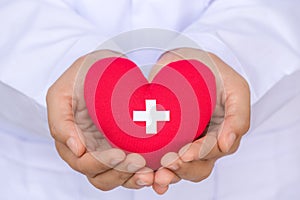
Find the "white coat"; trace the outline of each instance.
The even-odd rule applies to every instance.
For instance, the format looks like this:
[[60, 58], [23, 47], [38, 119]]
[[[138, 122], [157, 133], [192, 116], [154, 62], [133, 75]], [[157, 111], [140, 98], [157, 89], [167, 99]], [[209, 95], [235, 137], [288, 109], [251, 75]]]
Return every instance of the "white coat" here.
[[[300, 153], [299, 149], [300, 137], [300, 22], [299, 1], [289, 0], [126, 0], [95, 1], [58, 0], [1, 0], [0, 5], [0, 160], [0, 199], [27, 199], [50, 200], [54, 199], [73, 200], [92, 199], [153, 200], [157, 199], [250, 200], [291, 200], [300, 199]], [[251, 89], [252, 107], [251, 129], [243, 139], [238, 152], [218, 161], [211, 176], [206, 180], [196, 184], [183, 181], [172, 186], [164, 196], [158, 196], [149, 187], [138, 191], [120, 188], [107, 192], [100, 191], [92, 187], [84, 176], [70, 169], [60, 158], [56, 152], [47, 125], [45, 95], [49, 87], [73, 61], [93, 50], [104, 40], [120, 33], [139, 28], [162, 28], [182, 32], [194, 40], [206, 50], [217, 55], [248, 80]]]

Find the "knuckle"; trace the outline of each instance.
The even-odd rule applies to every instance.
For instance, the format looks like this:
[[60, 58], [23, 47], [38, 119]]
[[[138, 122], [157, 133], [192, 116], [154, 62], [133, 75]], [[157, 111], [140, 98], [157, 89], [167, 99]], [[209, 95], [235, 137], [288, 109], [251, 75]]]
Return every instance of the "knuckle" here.
[[240, 142], [241, 138], [238, 138], [235, 144], [226, 155], [229, 155], [233, 154], [237, 152], [240, 145]]
[[131, 175], [129, 172], [118, 172], [118, 179], [123, 182], [127, 181]]
[[241, 86], [244, 90], [249, 91], [250, 91], [250, 88], [248, 83], [241, 75], [240, 77], [241, 81], [240, 79]]
[[48, 105], [49, 101], [51, 101], [52, 91], [53, 90], [52, 87], [52, 85], [48, 90], [46, 96], [46, 101]]
[[51, 85], [53, 86], [50, 86], [47, 92], [46, 96], [46, 100], [47, 104], [49, 104], [55, 95], [56, 92], [55, 85]]
[[238, 149], [238, 147], [233, 147], [235, 148], [232, 148], [228, 154], [228, 155], [236, 153]]
[[58, 137], [59, 133], [59, 132], [56, 125], [51, 122], [49, 122], [49, 128], [51, 136], [55, 139]]
[[76, 171], [80, 173], [85, 174], [83, 173], [79, 170], [77, 165], [76, 162], [74, 162], [66, 161], [71, 168]]
[[202, 174], [200, 175], [202, 176], [199, 176], [191, 180], [192, 182], [197, 183], [206, 179], [211, 175], [212, 170], [208, 170], [210, 171], [207, 171]]
[[233, 114], [230, 114], [230, 117], [232, 117], [232, 121], [231, 122], [230, 127], [238, 136], [242, 136], [243, 135], [249, 130], [250, 126], [250, 116], [247, 116], [237, 117]]
[[114, 187], [110, 187], [104, 184], [104, 186], [102, 183], [101, 185], [97, 187], [97, 186], [95, 187], [103, 191], [109, 191], [113, 189], [114, 189]]
[[133, 181], [127, 180], [129, 181], [125, 181], [122, 185], [124, 188], [133, 189], [139, 189], [142, 187], [138, 185], [133, 183]]
[[64, 145], [59, 142], [55, 141], [55, 147], [59, 155], [63, 160], [69, 164], [66, 159], [65, 156], [64, 149], [63, 151], [62, 145]]
[[88, 177], [92, 178], [94, 176], [90, 176], [92, 175], [88, 172], [90, 171], [86, 169], [86, 166], [84, 162], [78, 162], [80, 161], [76, 162], [75, 168], [76, 168], [75, 170], [83, 174], [84, 174]]
[[207, 161], [207, 167], [206, 165], [203, 169], [202, 167], [202, 170], [198, 172], [200, 173], [198, 174], [191, 179], [191, 181], [196, 183], [204, 180], [208, 178], [211, 174], [213, 170], [214, 164], [214, 162]]
[[81, 65], [79, 64], [83, 63], [87, 56], [88, 55], [84, 55], [80, 57], [74, 61], [73, 66], [74, 64], [77, 65], [75, 64]]
[[108, 191], [114, 189], [115, 187], [100, 180], [99, 182], [98, 179], [94, 178], [91, 178], [87, 177], [90, 183], [96, 188], [102, 191]]
[[207, 179], [211, 174], [212, 172], [212, 168], [209, 169], [211, 170], [209, 170], [204, 174], [203, 179]]
[[78, 162], [76, 164], [76, 171], [77, 171], [85, 175], [90, 178], [96, 178], [97, 175], [103, 172], [102, 170], [95, 169], [93, 163], [86, 162], [86, 160], [78, 160]]
[[85, 174], [87, 177], [94, 178], [97, 176], [97, 173], [93, 173], [87, 170], [81, 168], [81, 173]]
[[70, 167], [71, 168], [76, 171], [81, 172], [78, 169], [77, 164], [77, 160], [73, 159], [68, 159], [66, 155], [66, 153], [63, 147], [64, 145], [62, 143], [55, 141], [55, 146], [57, 151], [59, 155]]
[[246, 133], [250, 128], [250, 121], [246, 121], [248, 122], [245, 122], [244, 127], [243, 125], [244, 129], [243, 132]]
[[247, 119], [238, 120], [237, 124], [238, 124], [239, 129], [239, 133], [242, 135], [244, 134], [249, 130], [250, 126], [250, 121], [247, 117]]

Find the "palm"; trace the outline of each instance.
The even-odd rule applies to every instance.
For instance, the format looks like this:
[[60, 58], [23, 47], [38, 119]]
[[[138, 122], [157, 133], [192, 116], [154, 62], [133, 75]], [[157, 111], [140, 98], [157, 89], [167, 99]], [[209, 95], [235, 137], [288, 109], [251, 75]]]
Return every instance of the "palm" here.
[[75, 122], [79, 130], [78, 131], [80, 134], [82, 142], [85, 144], [87, 151], [91, 152], [98, 151], [103, 151], [108, 149], [111, 148], [111, 147], [106, 139], [103, 135], [103, 134], [99, 132], [98, 128], [95, 126], [93, 122], [89, 116], [86, 106], [83, 106], [81, 109], [78, 105], [76, 109], [75, 107]]
[[[83, 143], [86, 147], [87, 151], [91, 152], [98, 151], [104, 151], [108, 149], [112, 148], [102, 133], [100, 132], [91, 119], [86, 106], [84, 99], [84, 79], [86, 74], [92, 63], [104, 57], [106, 54], [95, 53], [86, 58], [78, 71], [74, 89], [73, 94], [73, 109], [75, 121], [76, 124], [81, 137], [80, 137]], [[214, 112], [209, 124], [207, 127], [205, 137], [200, 139], [203, 140], [207, 143], [204, 146], [207, 153], [213, 148], [217, 141], [217, 135], [221, 127], [224, 120], [224, 102], [222, 102], [222, 96], [224, 95], [222, 82], [218, 76], [216, 76], [217, 84], [217, 100]], [[180, 59], [184, 59], [176, 54], [173, 58], [168, 60], [171, 62]], [[207, 64], [212, 66], [213, 64], [209, 63], [209, 60], [206, 60]], [[214, 71], [215, 75], [218, 72]], [[200, 57], [199, 59], [204, 59]]]
[[[216, 103], [213, 114], [209, 123], [205, 131], [205, 136], [199, 139], [198, 142], [205, 143], [200, 151], [202, 151], [202, 154], [207, 154], [214, 148], [216, 144], [218, 139], [218, 135], [222, 129], [224, 121], [225, 111], [225, 92], [223, 83], [222, 76], [209, 55], [205, 52], [195, 49], [181, 48], [183, 49], [177, 49], [166, 53], [161, 57], [156, 66], [155, 65], [150, 75], [150, 80], [154, 79], [153, 78], [162, 67], [167, 65], [168, 63], [173, 62], [184, 59], [193, 59], [198, 60], [202, 62], [208, 66], [214, 74], [216, 82], [217, 90], [216, 94], [217, 98], [216, 99]], [[190, 145], [189, 143], [184, 149]], [[182, 150], [181, 153], [185, 153]]]
[[98, 151], [104, 151], [112, 148], [104, 136], [95, 125], [90, 116], [84, 100], [84, 82], [86, 74], [91, 65], [98, 60], [102, 58], [116, 56], [120, 56], [120, 54], [114, 52], [106, 51], [97, 51], [87, 56], [84, 61], [81, 65], [78, 71], [77, 76], [75, 80], [73, 94], [73, 111], [74, 115], [75, 123], [78, 129], [79, 135], [83, 143], [86, 147], [87, 151], [91, 152]]

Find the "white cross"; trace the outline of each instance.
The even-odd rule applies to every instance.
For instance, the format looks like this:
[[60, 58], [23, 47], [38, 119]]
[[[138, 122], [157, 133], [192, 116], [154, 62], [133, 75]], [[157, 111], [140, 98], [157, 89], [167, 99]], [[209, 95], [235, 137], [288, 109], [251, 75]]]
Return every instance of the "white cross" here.
[[160, 121], [170, 121], [170, 111], [157, 111], [156, 108], [156, 100], [145, 100], [146, 106], [146, 111], [133, 111], [133, 121], [140, 122], [146, 122], [146, 134], [157, 134], [157, 122]]

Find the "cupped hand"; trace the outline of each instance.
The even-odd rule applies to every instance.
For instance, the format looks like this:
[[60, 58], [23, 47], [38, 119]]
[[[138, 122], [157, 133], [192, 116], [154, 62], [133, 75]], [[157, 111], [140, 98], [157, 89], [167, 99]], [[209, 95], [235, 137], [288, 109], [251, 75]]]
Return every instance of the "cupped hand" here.
[[154, 176], [153, 171], [145, 166], [145, 161], [143, 157], [137, 154], [125, 154], [122, 150], [111, 147], [107, 141], [95, 126], [90, 118], [85, 104], [83, 92], [84, 78], [90, 65], [99, 59], [107, 57], [119, 57], [123, 55], [112, 51], [102, 50], [84, 56], [75, 61], [49, 89], [47, 95], [47, 105], [49, 126], [51, 134], [55, 141], [56, 148], [61, 158], [69, 164], [71, 168], [82, 173], [87, 176], [88, 180], [97, 188], [104, 190], [110, 190], [119, 186], [138, 189], [147, 186], [152, 185]]
[[183, 179], [195, 182], [200, 182], [209, 176], [213, 169], [216, 160], [226, 155], [234, 153], [238, 149], [242, 136], [248, 131], [250, 124], [250, 92], [246, 80], [214, 54], [204, 52], [200, 50], [188, 48], [181, 48], [170, 51], [163, 54], [150, 74], [150, 79], [154, 77], [159, 70], [168, 63], [183, 59], [196, 59], [206, 64], [212, 71], [215, 74], [217, 87], [217, 99], [216, 106], [205, 136], [181, 148], [179, 152], [171, 152], [166, 154], [161, 161], [162, 167], [155, 173], [154, 178], [153, 188], [158, 194], [162, 194], [166, 192], [170, 184], [175, 183]]

